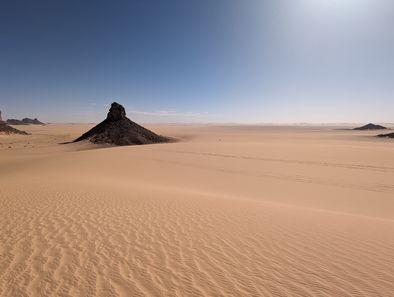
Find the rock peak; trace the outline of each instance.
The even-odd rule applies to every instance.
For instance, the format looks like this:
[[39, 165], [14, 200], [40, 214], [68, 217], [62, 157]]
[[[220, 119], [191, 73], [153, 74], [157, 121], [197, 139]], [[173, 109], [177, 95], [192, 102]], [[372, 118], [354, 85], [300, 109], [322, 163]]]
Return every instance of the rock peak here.
[[126, 117], [126, 112], [123, 106], [115, 102], [113, 102], [109, 111], [106, 119], [85, 133], [74, 141], [75, 142], [87, 140], [93, 143], [99, 144], [122, 145], [133, 145], [148, 144], [169, 142], [171, 139], [164, 136], [158, 135], [132, 121]]
[[380, 125], [372, 124], [374, 123], [370, 123], [361, 127], [354, 128], [353, 130], [383, 130], [388, 128], [385, 127]]
[[117, 121], [126, 118], [126, 112], [123, 106], [116, 102], [111, 103], [111, 107], [107, 115], [107, 120], [113, 121]]

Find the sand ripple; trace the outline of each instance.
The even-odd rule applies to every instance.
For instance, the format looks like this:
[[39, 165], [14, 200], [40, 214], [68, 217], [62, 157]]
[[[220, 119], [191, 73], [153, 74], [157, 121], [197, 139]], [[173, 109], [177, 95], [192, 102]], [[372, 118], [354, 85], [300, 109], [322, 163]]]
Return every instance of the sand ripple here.
[[251, 201], [240, 201], [235, 199], [198, 194], [191, 192], [171, 192], [167, 189], [132, 187], [117, 192], [103, 185], [94, 191], [87, 185], [66, 186], [62, 184], [40, 185], [28, 190], [9, 184], [0, 191], [2, 206], [0, 213], [0, 296], [301, 296], [391, 296], [394, 291], [394, 241], [392, 221], [337, 214]]

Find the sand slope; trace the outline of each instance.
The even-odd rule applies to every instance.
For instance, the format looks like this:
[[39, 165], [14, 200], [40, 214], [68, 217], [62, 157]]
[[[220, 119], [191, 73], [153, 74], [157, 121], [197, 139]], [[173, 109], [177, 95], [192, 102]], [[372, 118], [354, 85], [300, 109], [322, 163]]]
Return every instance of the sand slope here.
[[370, 137], [369, 132], [335, 131], [328, 128], [169, 126], [153, 127], [160, 133], [183, 139], [180, 143], [87, 150], [85, 144], [56, 145], [61, 141], [72, 139], [88, 127], [75, 125], [50, 125], [43, 127], [26, 127], [31, 136], [1, 136], [0, 142], [0, 296], [393, 296], [394, 288], [394, 142]]

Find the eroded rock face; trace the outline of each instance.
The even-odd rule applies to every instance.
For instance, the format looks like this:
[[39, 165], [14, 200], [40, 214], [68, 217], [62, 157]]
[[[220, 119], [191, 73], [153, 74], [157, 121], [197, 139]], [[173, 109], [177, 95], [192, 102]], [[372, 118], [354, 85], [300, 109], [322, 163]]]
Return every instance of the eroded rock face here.
[[115, 102], [113, 102], [105, 120], [75, 140], [74, 142], [77, 142], [87, 140], [93, 143], [100, 144], [125, 145], [135, 145], [159, 143], [167, 142], [171, 140], [166, 137], [158, 135], [151, 131], [137, 124], [126, 117], [126, 112], [123, 106]]
[[119, 104], [116, 102], [115, 102], [111, 104], [111, 107], [107, 115], [107, 119], [110, 121], [115, 121], [120, 120], [126, 118], [126, 112], [123, 106]]

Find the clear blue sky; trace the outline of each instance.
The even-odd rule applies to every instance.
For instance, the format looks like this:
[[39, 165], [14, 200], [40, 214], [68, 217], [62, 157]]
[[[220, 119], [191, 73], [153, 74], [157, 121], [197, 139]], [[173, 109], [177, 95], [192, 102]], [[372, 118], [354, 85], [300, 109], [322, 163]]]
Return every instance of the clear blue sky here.
[[38, 117], [44, 121], [57, 122], [98, 122], [105, 116], [109, 104], [116, 100], [126, 107], [130, 118], [144, 122], [239, 122], [243, 123], [288, 122], [394, 122], [394, 1], [388, 0], [162, 0], [115, 1], [86, 0], [2, 0], [0, 4], [0, 107], [6, 118]]

